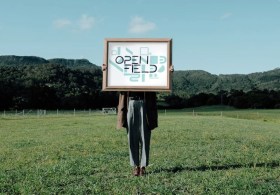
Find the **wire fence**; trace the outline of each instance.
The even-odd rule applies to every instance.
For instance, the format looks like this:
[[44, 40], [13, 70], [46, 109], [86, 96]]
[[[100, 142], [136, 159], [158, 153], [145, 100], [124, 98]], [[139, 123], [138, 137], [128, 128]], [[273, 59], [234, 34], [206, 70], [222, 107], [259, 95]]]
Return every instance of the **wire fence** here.
[[77, 116], [96, 115], [105, 115], [116, 114], [116, 108], [103, 108], [102, 110], [96, 109], [88, 109], [78, 110], [74, 109], [70, 110], [62, 110], [58, 109], [54, 110], [34, 109], [13, 110], [6, 111], [6, 110], [0, 111], [2, 112], [0, 115], [0, 116], [5, 117], [38, 117], [59, 116]]
[[[195, 110], [196, 109], [180, 110], [181, 109], [175, 110], [161, 109], [158, 110], [159, 116], [175, 116], [173, 117], [182, 116], [191, 116], [195, 117], [204, 116], [213, 116], [225, 118], [226, 117], [240, 119], [248, 119], [268, 121], [272, 121], [280, 123], [280, 109], [268, 110], [241, 110], [219, 111], [203, 111], [199, 109]], [[35, 117], [39, 118], [44, 117], [68, 117], [83, 116], [106, 115], [117, 115], [117, 108], [104, 108], [100, 110], [98, 109], [88, 109], [78, 110], [74, 109], [70, 110], [62, 110], [58, 109], [54, 110], [34, 109], [12, 110], [7, 111], [5, 110], [0, 111], [0, 117], [2, 118], [15, 117], [13, 118], [20, 117], [22, 118], [27, 117]]]

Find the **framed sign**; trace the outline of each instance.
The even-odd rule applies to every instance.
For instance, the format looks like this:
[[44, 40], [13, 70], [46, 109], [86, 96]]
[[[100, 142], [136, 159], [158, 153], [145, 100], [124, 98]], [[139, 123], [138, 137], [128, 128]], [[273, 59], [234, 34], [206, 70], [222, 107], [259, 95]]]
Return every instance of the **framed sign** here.
[[172, 39], [105, 39], [103, 73], [103, 84], [102, 89], [105, 91], [171, 91], [171, 73], [170, 69], [172, 66]]

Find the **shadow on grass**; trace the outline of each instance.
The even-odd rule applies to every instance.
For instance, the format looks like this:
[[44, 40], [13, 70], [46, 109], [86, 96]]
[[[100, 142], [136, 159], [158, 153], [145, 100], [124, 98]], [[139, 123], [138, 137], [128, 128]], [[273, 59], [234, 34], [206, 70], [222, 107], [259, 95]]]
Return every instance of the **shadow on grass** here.
[[150, 174], [155, 173], [165, 172], [174, 173], [186, 171], [207, 171], [211, 170], [212, 171], [227, 170], [231, 169], [248, 168], [255, 168], [262, 167], [271, 168], [275, 168], [280, 167], [280, 162], [279, 162], [273, 161], [275, 162], [265, 163], [257, 163], [241, 164], [223, 165], [218, 165], [210, 166], [204, 165], [196, 167], [189, 167], [177, 166], [169, 168], [167, 168], [157, 169], [151, 172], [150, 173]]

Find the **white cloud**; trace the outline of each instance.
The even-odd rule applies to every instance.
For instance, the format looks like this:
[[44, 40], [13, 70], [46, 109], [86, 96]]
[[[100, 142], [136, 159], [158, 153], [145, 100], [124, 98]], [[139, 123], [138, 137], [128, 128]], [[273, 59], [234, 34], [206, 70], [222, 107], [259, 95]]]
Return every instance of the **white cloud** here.
[[129, 31], [131, 33], [144, 33], [154, 30], [156, 28], [156, 24], [152, 22], [148, 21], [146, 21], [141, 17], [136, 16], [132, 18], [130, 22]]
[[71, 25], [72, 23], [70, 20], [66, 19], [57, 19], [53, 21], [53, 25], [57, 28], [62, 29], [60, 28], [65, 28]]
[[233, 14], [229, 12], [225, 13], [219, 18], [223, 20], [230, 18]]
[[70, 20], [65, 18], [59, 19], [57, 19], [53, 21], [53, 25], [55, 28], [60, 29], [68, 28], [68, 27], [73, 31], [81, 30], [82, 31], [91, 29], [94, 26], [96, 22], [95, 18], [87, 15], [85, 14], [83, 14], [79, 19], [75, 20]]
[[94, 26], [95, 22], [95, 18], [90, 16], [88, 16], [85, 14], [83, 14], [78, 22], [78, 23], [80, 30], [86, 30], [90, 29]]

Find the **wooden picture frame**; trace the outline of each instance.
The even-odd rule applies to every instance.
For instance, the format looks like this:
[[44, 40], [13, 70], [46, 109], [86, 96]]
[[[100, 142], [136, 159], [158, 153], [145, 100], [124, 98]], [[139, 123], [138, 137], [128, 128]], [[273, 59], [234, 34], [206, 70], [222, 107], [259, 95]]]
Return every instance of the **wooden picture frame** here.
[[166, 38], [149, 39], [145, 38], [110, 38], [104, 40], [104, 63], [102, 68], [103, 72], [103, 77], [102, 90], [105, 91], [171, 91], [171, 73], [170, 69], [173, 68], [172, 63], [172, 39]]

